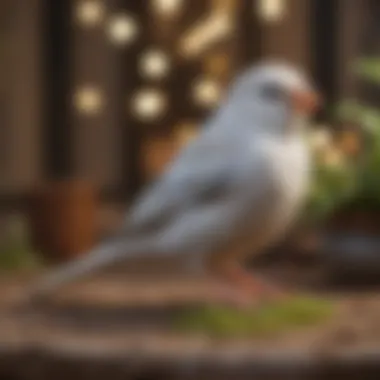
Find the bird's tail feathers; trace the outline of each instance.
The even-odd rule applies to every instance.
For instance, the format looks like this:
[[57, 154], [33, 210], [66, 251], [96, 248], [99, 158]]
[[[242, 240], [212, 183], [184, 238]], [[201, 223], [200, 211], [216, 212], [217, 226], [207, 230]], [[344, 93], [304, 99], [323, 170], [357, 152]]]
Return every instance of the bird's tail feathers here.
[[148, 241], [126, 241], [126, 239], [118, 239], [104, 243], [90, 251], [81, 255], [80, 259], [74, 261], [64, 265], [48, 274], [32, 289], [31, 298], [43, 298], [57, 289], [63, 286], [93, 273], [97, 271], [122, 261], [139, 256], [151, 254], [150, 245]]

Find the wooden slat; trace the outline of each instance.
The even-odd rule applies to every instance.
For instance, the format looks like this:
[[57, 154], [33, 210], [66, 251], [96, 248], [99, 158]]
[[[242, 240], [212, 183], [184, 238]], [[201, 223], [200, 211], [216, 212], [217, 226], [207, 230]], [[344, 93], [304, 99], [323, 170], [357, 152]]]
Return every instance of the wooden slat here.
[[41, 12], [42, 5], [40, 0], [11, 0], [11, 8], [10, 37], [6, 59], [7, 70], [4, 78], [8, 87], [6, 101], [4, 106], [5, 118], [5, 125], [0, 125], [4, 132], [1, 136], [7, 139], [4, 143], [5, 151], [0, 183], [1, 191], [26, 191], [36, 184], [41, 178], [42, 173], [41, 156], [41, 102], [42, 98], [41, 87], [41, 42], [40, 38]]
[[267, 23], [263, 22], [262, 35], [262, 48], [264, 57], [285, 59], [302, 67], [308, 70], [310, 66], [310, 34], [309, 30], [310, 22], [310, 14], [309, 10], [310, 4], [310, 0], [283, 0], [286, 8], [283, 18], [277, 22], [273, 23]]
[[[116, 65], [117, 49], [108, 40], [105, 31], [106, 26], [105, 22], [93, 27], [83, 26], [73, 22], [72, 31], [72, 42], [71, 85], [73, 93], [68, 95], [72, 98], [76, 90], [88, 86], [98, 89], [101, 93], [104, 103], [98, 114], [88, 115], [81, 113], [71, 104], [70, 115], [73, 140], [72, 145], [72, 154], [74, 166], [72, 171], [74, 176], [91, 181], [103, 190], [113, 189], [117, 184], [121, 170], [121, 160], [120, 156], [121, 146], [121, 131], [118, 113], [116, 109], [117, 105], [118, 74]], [[113, 13], [115, 0], [108, 0], [104, 2], [107, 13]]]
[[338, 60], [337, 62], [338, 70], [336, 71], [338, 75], [337, 80], [338, 94], [341, 98], [353, 95], [355, 94], [356, 86], [355, 80], [350, 67], [359, 54], [361, 36], [365, 19], [365, 14], [364, 10], [365, 6], [365, 1], [351, 0], [339, 0], [340, 13], [338, 31]]

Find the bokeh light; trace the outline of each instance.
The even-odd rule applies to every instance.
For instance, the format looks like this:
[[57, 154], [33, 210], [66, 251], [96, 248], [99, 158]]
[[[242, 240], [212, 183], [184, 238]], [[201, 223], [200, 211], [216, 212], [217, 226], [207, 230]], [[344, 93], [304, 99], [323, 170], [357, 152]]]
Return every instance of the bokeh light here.
[[166, 76], [170, 69], [170, 61], [168, 56], [162, 51], [158, 49], [152, 49], [141, 54], [140, 61], [139, 69], [142, 75], [150, 79], [160, 79]]
[[75, 17], [78, 22], [83, 25], [87, 27], [93, 27], [99, 25], [102, 21], [104, 17], [105, 11], [104, 4], [97, 0], [82, 0], [77, 3], [75, 11]]
[[171, 17], [176, 15], [179, 12], [183, 5], [183, 0], [151, 0], [151, 5], [154, 12], [161, 16], [167, 17]]
[[285, 11], [286, 7], [285, 0], [261, 0], [257, 1], [254, 1], [254, 5], [262, 21], [270, 23], [280, 21], [284, 16]]
[[165, 111], [167, 107], [167, 100], [165, 95], [162, 91], [155, 89], [148, 88], [139, 90], [133, 97], [132, 100], [132, 110], [135, 115], [141, 120], [146, 121], [151, 121], [158, 117], [162, 116]]
[[109, 21], [108, 28], [108, 35], [110, 40], [113, 44], [121, 46], [130, 44], [135, 41], [138, 35], [139, 29], [138, 25], [135, 19], [131, 16], [127, 14], [117, 14], [112, 17]]
[[188, 58], [198, 57], [209, 48], [217, 43], [222, 41], [229, 36], [230, 36], [233, 30], [233, 24], [229, 15], [224, 13], [218, 13], [199, 21], [180, 39], [179, 45], [180, 53]]
[[103, 105], [104, 101], [103, 96], [100, 90], [95, 87], [91, 86], [88, 86], [78, 89], [74, 95], [74, 104], [77, 110], [83, 114], [92, 115], [99, 113]]
[[193, 96], [196, 103], [203, 106], [208, 107], [212, 107], [216, 106], [220, 99], [221, 95], [221, 87], [219, 83], [215, 80], [211, 78], [203, 77], [195, 81], [193, 87]]

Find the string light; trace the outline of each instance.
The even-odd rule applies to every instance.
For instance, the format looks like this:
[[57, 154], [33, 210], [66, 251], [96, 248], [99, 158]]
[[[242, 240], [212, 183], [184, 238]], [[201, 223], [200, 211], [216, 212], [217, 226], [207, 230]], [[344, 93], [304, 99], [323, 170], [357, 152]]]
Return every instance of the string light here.
[[261, 20], [265, 22], [271, 23], [280, 21], [284, 16], [285, 11], [286, 7], [285, 0], [254, 0], [254, 6], [257, 6], [256, 10], [257, 10]]
[[132, 105], [133, 111], [139, 119], [146, 121], [151, 121], [156, 118], [161, 116], [165, 110], [167, 105], [167, 100], [165, 96], [161, 91], [154, 89], [143, 89], [138, 92], [132, 99]]
[[103, 105], [103, 97], [100, 91], [94, 87], [88, 86], [89, 87], [84, 87], [80, 89], [75, 93], [74, 98], [74, 104], [78, 111], [88, 115], [92, 115], [98, 113], [101, 109]]
[[167, 75], [169, 70], [170, 66], [169, 60], [166, 54], [159, 50], [153, 49], [143, 53], [140, 59], [140, 66], [139, 68], [142, 74], [147, 77], [153, 79], [160, 79]]
[[137, 23], [130, 15], [126, 14], [119, 14], [115, 15], [110, 19], [108, 27], [108, 36], [112, 43], [122, 46], [123, 45], [131, 44], [137, 37], [139, 29]]
[[105, 11], [104, 4], [99, 1], [95, 0], [83, 0], [78, 2], [76, 8], [75, 12], [75, 16], [78, 22], [84, 25], [89, 27], [93, 27], [100, 24], [103, 19]]
[[199, 57], [206, 49], [230, 36], [234, 29], [234, 26], [230, 14], [220, 13], [220, 12], [210, 16], [205, 19], [198, 22], [181, 38], [179, 44], [180, 54], [187, 58]]
[[152, 7], [154, 12], [161, 16], [168, 17], [172, 17], [178, 14], [183, 4], [183, 0], [152, 0]]
[[216, 105], [220, 99], [221, 93], [221, 89], [219, 83], [213, 79], [209, 78], [201, 78], [194, 83], [193, 91], [194, 98], [197, 103], [203, 106], [212, 107]]

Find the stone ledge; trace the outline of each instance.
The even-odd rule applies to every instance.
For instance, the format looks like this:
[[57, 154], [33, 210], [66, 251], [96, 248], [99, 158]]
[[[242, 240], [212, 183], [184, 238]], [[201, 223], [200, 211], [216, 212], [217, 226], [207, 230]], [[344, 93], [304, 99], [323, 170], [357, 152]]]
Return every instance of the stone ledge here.
[[231, 379], [237, 377], [241, 379], [336, 379], [339, 375], [349, 379], [363, 379], [367, 374], [380, 373], [380, 331], [377, 326], [380, 319], [380, 298], [377, 294], [367, 295], [335, 296], [342, 308], [332, 324], [305, 331], [295, 331], [283, 336], [271, 339], [219, 339], [204, 336], [177, 334], [168, 327], [168, 317], [191, 306], [191, 300], [196, 301], [209, 282], [181, 278], [156, 280], [148, 279], [97, 279], [74, 287], [48, 305], [30, 314], [18, 314], [10, 307], [12, 297], [26, 286], [15, 280], [7, 286], [4, 280], [0, 297], [0, 378], [41, 380], [56, 377], [76, 379], [81, 377], [122, 379]]
[[310, 353], [297, 351], [283, 352], [266, 352], [262, 350], [239, 352], [216, 350], [206, 355], [202, 353], [180, 353], [167, 355], [165, 352], [143, 355], [131, 352], [124, 352], [116, 354], [107, 350], [92, 351], [61, 347], [31, 347], [20, 350], [0, 346], [0, 375], [10, 378], [27, 380], [32, 379], [41, 380], [59, 377], [64, 378], [69, 377], [73, 380], [82, 378], [101, 379], [105, 378], [122, 379], [227, 379], [236, 377], [240, 379], [297, 379], [302, 380], [315, 379], [334, 379], [344, 377], [348, 379], [362, 379], [372, 376], [376, 377], [380, 370], [380, 349], [366, 348], [326, 355], [314, 355]]

